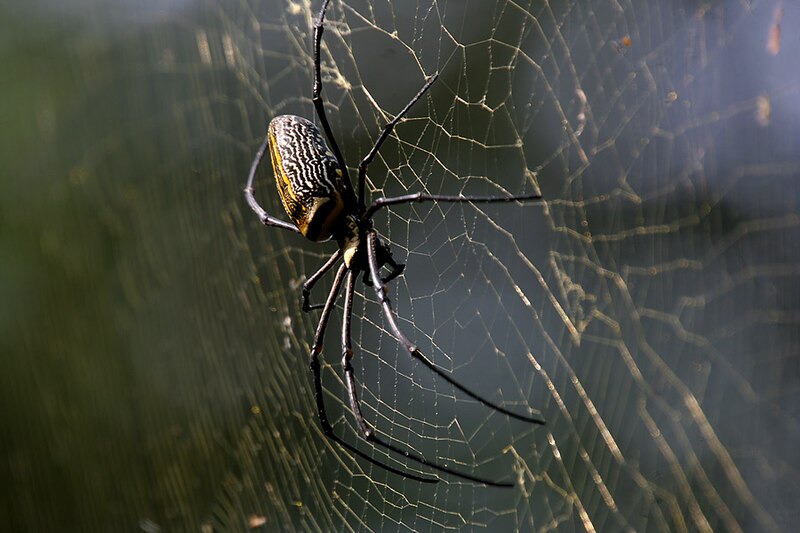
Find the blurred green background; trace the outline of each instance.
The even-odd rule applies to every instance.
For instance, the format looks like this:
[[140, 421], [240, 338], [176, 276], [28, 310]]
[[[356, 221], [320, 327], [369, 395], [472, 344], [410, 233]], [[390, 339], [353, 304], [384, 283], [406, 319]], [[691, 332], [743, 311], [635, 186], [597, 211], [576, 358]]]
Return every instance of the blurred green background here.
[[[329, 115], [351, 166], [430, 73], [443, 77], [387, 144], [369, 177], [373, 193], [543, 191], [545, 208], [413, 208], [382, 216], [377, 223], [409, 270], [393, 289], [402, 325], [429, 355], [474, 388], [516, 409], [540, 409], [549, 425], [538, 431], [484, 411], [410, 364], [386, 331], [370, 291], [358, 292], [355, 337], [366, 413], [385, 433], [425, 454], [490, 477], [518, 479], [520, 485], [507, 493], [448, 479], [426, 488], [356, 461], [324, 439], [316, 423], [306, 356], [316, 318], [300, 314], [298, 285], [332, 250], [257, 225], [242, 198], [243, 179], [270, 117], [285, 112], [311, 117], [310, 23], [318, 2], [134, 2], [87, 0], [65, 4], [39, 0], [0, 6], [0, 161], [0, 420], [3, 451], [0, 520], [7, 531], [240, 531], [265, 521], [264, 530], [705, 530], [780, 531], [797, 522], [800, 487], [799, 362], [800, 274], [800, 86], [797, 6], [772, 2], [703, 4], [431, 2], [332, 2], [323, 60]], [[356, 443], [339, 379], [338, 327], [330, 326], [325, 391], [338, 432]], [[276, 215], [280, 209], [265, 170], [256, 193]]]

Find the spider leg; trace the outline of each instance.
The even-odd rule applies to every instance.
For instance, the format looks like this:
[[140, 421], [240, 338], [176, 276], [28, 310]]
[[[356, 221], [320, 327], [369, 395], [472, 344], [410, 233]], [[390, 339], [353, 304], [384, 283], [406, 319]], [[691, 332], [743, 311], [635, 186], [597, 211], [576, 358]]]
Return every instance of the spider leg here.
[[436, 73], [428, 79], [428, 80], [415, 96], [409, 102], [395, 117], [395, 118], [385, 125], [375, 144], [358, 166], [358, 212], [363, 214], [365, 207], [364, 197], [365, 195], [365, 181], [367, 168], [376, 155], [379, 149], [391, 133], [396, 125], [410, 109], [424, 94], [436, 80], [438, 77], [438, 73]]
[[313, 69], [314, 75], [312, 93], [312, 101], [318, 116], [324, 132], [343, 174], [342, 182], [344, 186], [349, 193], [345, 195], [345, 202], [352, 202], [355, 198], [349, 176], [348, 170], [341, 152], [335, 139], [327, 118], [324, 106], [324, 102], [321, 95], [322, 89], [320, 57], [320, 53], [321, 41], [324, 30], [324, 20], [326, 11], [330, 0], [324, 0], [323, 4], [321, 8], [314, 26], [313, 35]]
[[304, 312], [316, 309], [320, 309], [324, 307], [324, 304], [310, 304], [309, 301], [310, 293], [317, 281], [323, 277], [332, 267], [341, 256], [341, 249], [337, 249], [337, 251], [312, 275], [303, 283], [302, 292], [302, 308]]
[[386, 284], [393, 280], [403, 272], [406, 264], [399, 264], [395, 262], [390, 251], [385, 246], [381, 246], [384, 251], [384, 256], [383, 261], [391, 267], [393, 268], [389, 275], [382, 279], [383, 283]]
[[315, 395], [318, 416], [324, 435], [359, 457], [377, 466], [395, 474], [424, 483], [437, 483], [439, 479], [414, 475], [381, 463], [348, 443], [335, 434], [327, 416], [324, 402], [321, 375], [320, 355], [322, 350], [322, 344], [326, 327], [345, 275], [346, 267], [343, 263], [337, 273], [331, 290], [327, 299], [315, 334], [311, 351], [311, 357], [310, 366], [314, 377]]
[[456, 471], [428, 460], [422, 456], [401, 448], [379, 437], [363, 416], [356, 390], [356, 383], [351, 362], [353, 355], [350, 328], [352, 310], [354, 286], [357, 274], [353, 271], [349, 271], [345, 288], [345, 302], [342, 335], [342, 345], [343, 349], [342, 364], [347, 385], [350, 407], [360, 434], [366, 441], [389, 450], [406, 458], [436, 470], [480, 484], [499, 487], [514, 487], [514, 482], [498, 482], [474, 476]]
[[[394, 260], [391, 253], [386, 246], [380, 246], [379, 249], [381, 252], [381, 257], [378, 261], [379, 264], [388, 264], [392, 269], [388, 276], [381, 278], [384, 284], [388, 283], [400, 275], [405, 270], [405, 264], [400, 264], [395, 261]], [[372, 287], [372, 283], [369, 270], [368, 269], [364, 271], [362, 282], [367, 286]]]
[[[393, 266], [393, 270], [389, 273], [390, 274], [381, 280], [385, 283], [387, 283], [391, 281], [401, 274], [404, 270], [405, 266], [404, 264], [395, 264], [391, 266]], [[373, 286], [369, 271], [364, 271], [364, 275], [362, 281], [365, 285], [371, 287]]]
[[246, 187], [244, 190], [247, 201], [251, 208], [257, 215], [264, 226], [273, 226], [278, 227], [299, 233], [299, 229], [294, 225], [271, 216], [259, 205], [254, 196], [253, 191], [253, 181], [265, 153], [269, 141], [268, 136], [261, 144], [251, 165]]
[[400, 343], [410, 354], [414, 358], [421, 362], [432, 371], [454, 387], [475, 400], [490, 408], [519, 420], [544, 426], [545, 422], [541, 417], [531, 417], [515, 413], [506, 409], [479, 396], [459, 383], [446, 372], [439, 368], [422, 354], [414, 344], [406, 337], [397, 324], [396, 318], [386, 293], [386, 289], [380, 279], [375, 255], [377, 238], [375, 230], [370, 230], [367, 235], [368, 258], [371, 275], [375, 291], [383, 309], [385, 316], [394, 335]]
[[422, 193], [411, 194], [387, 198], [378, 198], [366, 211], [362, 217], [362, 220], [368, 220], [380, 209], [387, 206], [408, 203], [433, 201], [438, 202], [458, 202], [481, 203], [504, 203], [541, 200], [542, 196], [539, 194], [535, 194], [515, 196], [474, 196], [452, 195], [438, 195]]

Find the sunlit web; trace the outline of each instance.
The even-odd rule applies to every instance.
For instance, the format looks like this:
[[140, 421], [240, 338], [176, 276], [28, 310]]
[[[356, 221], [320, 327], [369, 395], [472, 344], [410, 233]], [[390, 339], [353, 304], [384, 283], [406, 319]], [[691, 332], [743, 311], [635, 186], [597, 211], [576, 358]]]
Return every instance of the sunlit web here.
[[[797, 354], [799, 241], [797, 105], [800, 81], [786, 49], [796, 38], [774, 54], [775, 2], [730, 2], [711, 5], [623, 2], [402, 2], [333, 0], [321, 56], [330, 119], [351, 168], [355, 166], [385, 124], [435, 71], [441, 78], [386, 144], [370, 170], [368, 185], [373, 196], [420, 191], [469, 194], [543, 192], [545, 206], [402, 206], [377, 217], [377, 226], [408, 270], [391, 288], [403, 329], [438, 363], [473, 388], [513, 409], [541, 409], [549, 423], [543, 429], [516, 423], [461, 396], [410, 360], [389, 334], [370, 290], [359, 289], [355, 307], [356, 368], [367, 417], [378, 429], [430, 458], [492, 477], [518, 479], [516, 490], [489, 489], [446, 477], [433, 488], [400, 478], [350, 456], [323, 437], [315, 418], [307, 355], [317, 316], [300, 312], [298, 285], [333, 250], [257, 224], [239, 196], [245, 170], [271, 116], [290, 112], [312, 118], [310, 31], [319, 3], [220, 2], [207, 23], [194, 28], [193, 69], [233, 73], [236, 80], [207, 94], [208, 124], [216, 137], [236, 149], [237, 174], [230, 173], [229, 239], [239, 250], [224, 276], [242, 304], [237, 318], [247, 330], [234, 346], [254, 378], [246, 395], [253, 405], [232, 452], [231, 479], [221, 483], [208, 522], [228, 528], [250, 515], [267, 517], [268, 527], [308, 529], [438, 530], [488, 527], [497, 530], [777, 530], [786, 524], [798, 495]], [[340, 375], [338, 317], [333, 317], [326, 344], [324, 377], [327, 402], [338, 434], [357, 444]], [[282, 214], [269, 171], [263, 173], [256, 193], [275, 214]], [[394, 461], [377, 449], [374, 457]]]

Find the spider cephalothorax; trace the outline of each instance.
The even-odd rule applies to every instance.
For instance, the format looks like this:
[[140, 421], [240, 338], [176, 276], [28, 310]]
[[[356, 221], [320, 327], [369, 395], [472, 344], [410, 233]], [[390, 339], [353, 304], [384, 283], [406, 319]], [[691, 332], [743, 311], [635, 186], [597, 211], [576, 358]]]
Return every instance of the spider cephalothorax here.
[[[404, 266], [395, 262], [387, 244], [382, 242], [373, 226], [372, 218], [377, 211], [388, 206], [424, 201], [489, 203], [537, 200], [542, 197], [537, 194], [518, 196], [454, 196], [417, 193], [388, 198], [377, 198], [369, 207], [365, 203], [365, 181], [367, 168], [398, 122], [432, 85], [437, 75], [432, 76], [396, 117], [385, 126], [373, 147], [362, 160], [358, 168], [357, 197], [353, 190], [347, 168], [327, 120], [321, 96], [320, 49], [325, 11], [330, 0], [325, 0], [315, 24], [313, 42], [314, 74], [312, 100], [325, 136], [330, 143], [330, 150], [319, 128], [307, 119], [292, 115], [280, 115], [270, 122], [267, 135], [252, 163], [245, 192], [248, 203], [264, 225], [280, 227], [301, 234], [316, 243], [332, 239], [338, 243], [337, 249], [319, 270], [310, 276], [303, 285], [303, 310], [323, 309], [311, 349], [311, 360], [318, 416], [325, 435], [356, 455], [393, 473], [423, 482], [436, 483], [438, 478], [419, 475], [395, 468], [378, 461], [337, 436], [328, 420], [323, 399], [320, 358], [324, 333], [341, 287], [345, 284], [345, 296], [342, 335], [342, 361], [349, 402], [359, 433], [365, 440], [433, 469], [481, 484], [509, 487], [514, 483], [488, 480], [443, 466], [396, 445], [387, 436], [379, 436], [365, 420], [360, 408], [351, 361], [353, 354], [350, 336], [350, 327], [355, 283], [359, 274], [363, 272], [365, 284], [373, 287], [392, 333], [411, 356], [463, 393], [491, 408], [517, 419], [536, 424], [545, 424], [541, 417], [515, 413], [485, 399], [462, 385], [424, 356], [399, 328], [384, 286], [403, 271]], [[278, 192], [291, 223], [272, 217], [258, 203], [253, 194], [253, 181], [267, 149], [270, 153]], [[308, 302], [313, 285], [341, 259], [342, 263], [338, 268], [333, 285], [324, 304], [313, 305]], [[387, 276], [381, 278], [380, 271], [387, 264], [391, 269]]]

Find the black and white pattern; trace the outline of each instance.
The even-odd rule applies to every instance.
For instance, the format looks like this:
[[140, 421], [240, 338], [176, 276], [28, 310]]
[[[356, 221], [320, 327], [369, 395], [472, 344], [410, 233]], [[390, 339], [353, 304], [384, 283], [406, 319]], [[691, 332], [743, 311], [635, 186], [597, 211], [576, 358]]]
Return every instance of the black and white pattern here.
[[[299, 227], [310, 225], [315, 213], [313, 208], [316, 198], [330, 198], [335, 200], [341, 187], [339, 165], [334, 155], [327, 146], [318, 127], [307, 119], [293, 115], [281, 115], [273, 119], [269, 125], [270, 149], [272, 154], [278, 188], [288, 214]], [[275, 150], [279, 157], [278, 161], [275, 156]]]

